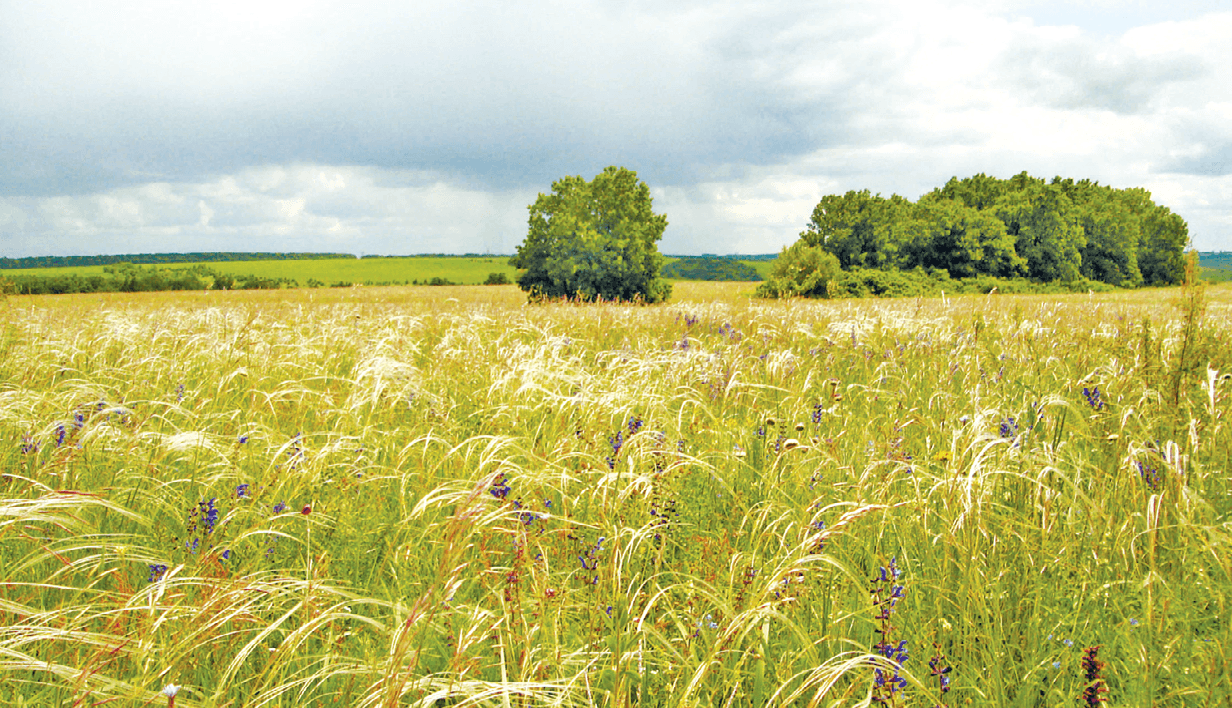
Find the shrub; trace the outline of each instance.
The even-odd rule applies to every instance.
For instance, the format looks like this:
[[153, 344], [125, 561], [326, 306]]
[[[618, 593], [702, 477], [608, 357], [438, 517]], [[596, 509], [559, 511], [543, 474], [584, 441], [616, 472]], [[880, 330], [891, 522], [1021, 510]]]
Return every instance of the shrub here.
[[791, 246], [783, 249], [774, 264], [770, 279], [760, 285], [755, 293], [760, 297], [830, 297], [834, 295], [832, 284], [842, 273], [838, 259], [819, 246], [809, 246], [801, 240]]

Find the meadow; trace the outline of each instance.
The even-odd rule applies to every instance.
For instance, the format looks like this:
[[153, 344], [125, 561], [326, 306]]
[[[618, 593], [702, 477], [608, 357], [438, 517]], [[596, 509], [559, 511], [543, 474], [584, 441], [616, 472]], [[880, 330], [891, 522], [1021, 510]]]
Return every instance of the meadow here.
[[[344, 284], [392, 285], [429, 282], [435, 278], [461, 285], [483, 284], [491, 273], [503, 274], [512, 282], [518, 273], [509, 263], [509, 256], [410, 256], [402, 257], [292, 260], [240, 261], [207, 261], [202, 264], [215, 271], [238, 277], [250, 275], [270, 279], [286, 278], [306, 287], [312, 281], [326, 285]], [[0, 270], [0, 277], [89, 275], [102, 275], [109, 266], [85, 266], [29, 268]], [[744, 261], [764, 278], [769, 275], [773, 262], [765, 260]], [[195, 264], [173, 263], [161, 266], [169, 270], [182, 270]]]
[[971, 296], [910, 300], [760, 301], [749, 283], [679, 283], [666, 306], [527, 304], [516, 287], [409, 287], [8, 297], [0, 303], [0, 701], [4, 706], [168, 706], [163, 686], [179, 686], [174, 706], [1030, 706], [1093, 705], [1227, 706], [1232, 699], [1232, 430], [1232, 286], [1069, 296]]
[[[246, 261], [211, 261], [203, 263], [212, 270], [238, 277], [249, 275], [272, 279], [285, 278], [306, 286], [311, 280], [331, 286], [338, 283], [373, 284], [408, 284], [414, 281], [425, 282], [438, 278], [458, 284], [482, 284], [492, 272], [502, 273], [512, 280], [517, 270], [508, 265], [508, 256], [444, 257], [416, 256], [411, 257]], [[102, 275], [109, 266], [72, 266], [5, 270], [0, 275], [14, 276]], [[190, 269], [194, 264], [176, 264], [162, 266], [169, 270]]]

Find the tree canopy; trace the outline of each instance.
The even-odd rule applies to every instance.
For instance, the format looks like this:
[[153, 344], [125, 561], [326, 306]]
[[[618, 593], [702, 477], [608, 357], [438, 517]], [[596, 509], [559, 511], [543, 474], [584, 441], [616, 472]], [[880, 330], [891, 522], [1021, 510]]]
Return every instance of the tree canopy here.
[[517, 278], [518, 285], [533, 297], [578, 297], [588, 301], [596, 298], [661, 302], [670, 295], [671, 286], [659, 276], [664, 259], [656, 247], [667, 225], [666, 215], [654, 214], [649, 188], [634, 171], [612, 166], [588, 182], [580, 176], [563, 178], [552, 184], [552, 194], [540, 194], [530, 210], [528, 235], [509, 264], [524, 271]]
[[763, 279], [757, 271], [747, 263], [731, 258], [705, 257], [682, 257], [665, 264], [661, 271], [661, 277], [676, 279], [714, 281], [759, 281]]
[[[888, 198], [862, 190], [821, 198], [799, 242], [834, 255], [844, 272], [859, 269], [944, 271], [948, 278], [1027, 278], [1038, 283], [1094, 281], [1122, 287], [1177, 284], [1183, 279], [1188, 230], [1183, 219], [1152, 200], [1148, 191], [1139, 188], [1117, 189], [1086, 180], [1055, 178], [1049, 183], [1023, 172], [1007, 180], [980, 174], [963, 179], [953, 178], [914, 203], [896, 194]], [[770, 285], [763, 290], [793, 292], [798, 288]], [[804, 253], [792, 252], [790, 259], [798, 264]]]

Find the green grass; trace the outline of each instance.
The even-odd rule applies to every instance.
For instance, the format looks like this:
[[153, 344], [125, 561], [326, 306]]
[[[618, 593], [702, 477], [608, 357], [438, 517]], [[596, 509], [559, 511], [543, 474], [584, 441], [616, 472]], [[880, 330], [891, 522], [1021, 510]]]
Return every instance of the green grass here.
[[[414, 281], [422, 283], [438, 278], [465, 285], [482, 284], [490, 273], [503, 273], [512, 281], [518, 271], [508, 264], [508, 256], [484, 257], [443, 257], [415, 256], [383, 258], [311, 260], [236, 261], [206, 262], [206, 266], [216, 271], [237, 276], [254, 275], [265, 278], [289, 278], [304, 286], [312, 279], [329, 285], [337, 283], [376, 284], [408, 284]], [[0, 270], [0, 277], [13, 277], [27, 275], [51, 276], [103, 274], [105, 266], [76, 266], [71, 267]], [[764, 277], [769, 274], [772, 261], [746, 261]], [[188, 268], [193, 264], [171, 264], [163, 267], [170, 269]]]
[[1227, 282], [1232, 281], [1232, 252], [1202, 252], [1200, 256], [1200, 275], [1203, 279], [1213, 282]]
[[1232, 268], [1220, 267], [1200, 267], [1199, 276], [1203, 279], [1215, 283], [1232, 281]]
[[[183, 685], [176, 706], [663, 705], [667, 706], [868, 705], [876, 665], [908, 682], [889, 705], [1073, 706], [1084, 689], [1082, 650], [1097, 645], [1111, 705], [1224, 706], [1232, 696], [1232, 627], [1226, 619], [1232, 592], [1232, 432], [1229, 428], [1232, 288], [1214, 286], [1179, 309], [1177, 289], [1074, 296], [982, 296], [894, 301], [768, 302], [749, 299], [750, 284], [680, 283], [667, 306], [528, 305], [514, 286], [7, 297], [0, 309], [0, 705], [165, 705], [164, 684]], [[911, 649], [902, 666], [869, 655], [882, 635]], [[952, 666], [952, 691], [941, 694], [927, 662], [937, 652]], [[872, 602], [898, 585], [905, 594], [886, 618]], [[902, 573], [898, 581], [876, 582], [892, 559]]]
[[755, 269], [763, 279], [763, 280], [768, 279], [773, 269], [774, 261], [758, 260], [752, 260], [750, 261], [743, 261]]
[[441, 278], [457, 284], [481, 284], [492, 272], [503, 273], [512, 280], [517, 270], [508, 264], [508, 257], [407, 257], [334, 260], [235, 262], [219, 263], [216, 270], [237, 275], [251, 274], [263, 277], [277, 278], [282, 277], [296, 280], [302, 285], [313, 279], [330, 284], [337, 282], [349, 282], [362, 284], [426, 282], [434, 278]]
[[[516, 269], [508, 265], [508, 257], [395, 257], [389, 258], [309, 260], [235, 261], [209, 262], [203, 264], [213, 270], [238, 276], [253, 275], [265, 278], [288, 278], [296, 281], [302, 286], [312, 279], [330, 285], [337, 283], [376, 284], [408, 284], [413, 281], [425, 282], [435, 278], [441, 278], [457, 284], [481, 284], [493, 272], [503, 273], [512, 279], [516, 274]], [[2, 273], [9, 276], [42, 275], [101, 274], [106, 266], [79, 266], [75, 267], [9, 270]], [[186, 269], [193, 264], [172, 264], [164, 267], [168, 269]]]

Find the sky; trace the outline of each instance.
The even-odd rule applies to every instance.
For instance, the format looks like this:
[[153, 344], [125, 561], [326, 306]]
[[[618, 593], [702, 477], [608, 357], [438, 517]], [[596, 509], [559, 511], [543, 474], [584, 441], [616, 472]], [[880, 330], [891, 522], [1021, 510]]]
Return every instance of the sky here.
[[0, 257], [214, 251], [299, 251], [386, 255], [429, 253], [512, 253], [525, 237], [529, 203], [564, 175], [592, 177], [610, 164], [636, 170], [670, 224], [659, 246], [668, 255], [773, 253], [796, 240], [822, 196], [863, 189], [915, 199], [955, 176], [1029, 174], [1091, 179], [1117, 188], [1142, 187], [1187, 221], [1195, 248], [1232, 251], [1232, 0], [1080, 0], [590, 1], [463, 2], [279, 0], [58, 0], [52, 4], [0, 0]]

